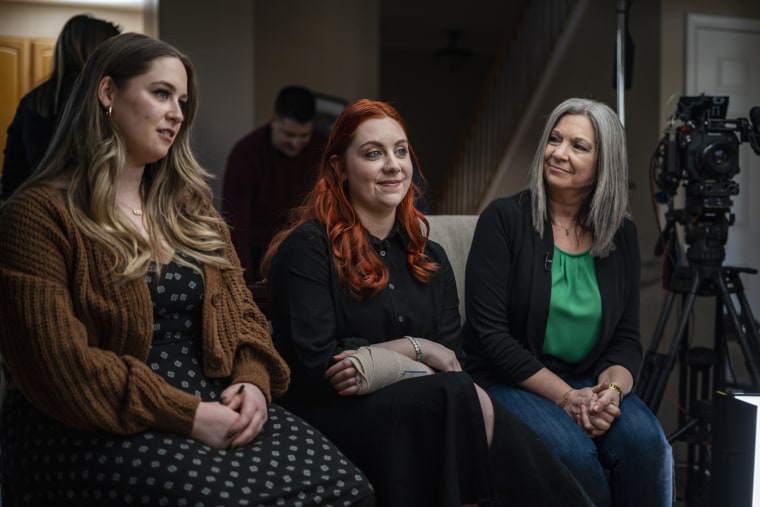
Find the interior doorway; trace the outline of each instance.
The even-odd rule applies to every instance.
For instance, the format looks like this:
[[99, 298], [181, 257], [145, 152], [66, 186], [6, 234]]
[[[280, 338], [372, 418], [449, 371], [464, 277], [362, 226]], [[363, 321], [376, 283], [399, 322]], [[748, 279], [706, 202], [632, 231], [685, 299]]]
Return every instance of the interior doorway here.
[[[760, 54], [757, 50], [760, 46], [760, 20], [755, 19], [689, 14], [687, 18], [686, 65], [686, 95], [699, 94], [729, 96], [728, 118], [747, 118], [752, 107], [760, 104]], [[739, 194], [734, 197], [732, 209], [736, 216], [736, 223], [729, 228], [724, 265], [760, 269], [760, 179], [760, 157], [753, 153], [748, 143], [741, 143], [739, 161], [740, 173], [733, 178], [739, 185]], [[760, 317], [760, 275], [741, 275], [745, 291], [755, 317]]]

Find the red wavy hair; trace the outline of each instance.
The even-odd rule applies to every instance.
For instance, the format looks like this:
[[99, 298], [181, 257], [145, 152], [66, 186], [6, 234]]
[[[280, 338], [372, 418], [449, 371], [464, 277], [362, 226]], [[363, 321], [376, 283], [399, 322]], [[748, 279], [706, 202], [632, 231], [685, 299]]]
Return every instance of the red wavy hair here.
[[[366, 120], [388, 117], [396, 121], [408, 137], [406, 124], [396, 109], [384, 102], [361, 99], [349, 105], [336, 119], [321, 159], [317, 181], [301, 206], [296, 209], [289, 224], [275, 235], [262, 261], [261, 272], [266, 278], [273, 257], [283, 240], [299, 225], [311, 219], [316, 219], [325, 224], [340, 281], [361, 299], [377, 294], [388, 282], [389, 275], [385, 265], [370, 243], [368, 234], [360, 221], [343, 188], [340, 176], [331, 166], [330, 161], [333, 155], [337, 156], [341, 164], [345, 164], [345, 154], [359, 126]], [[396, 218], [410, 238], [407, 256], [407, 263], [414, 277], [419, 281], [428, 282], [431, 276], [439, 267], [423, 253], [428, 240], [429, 225], [423, 214], [415, 208], [414, 203], [421, 191], [413, 182], [410, 189], [396, 209]], [[419, 163], [410, 144], [409, 152], [414, 165], [419, 169]]]

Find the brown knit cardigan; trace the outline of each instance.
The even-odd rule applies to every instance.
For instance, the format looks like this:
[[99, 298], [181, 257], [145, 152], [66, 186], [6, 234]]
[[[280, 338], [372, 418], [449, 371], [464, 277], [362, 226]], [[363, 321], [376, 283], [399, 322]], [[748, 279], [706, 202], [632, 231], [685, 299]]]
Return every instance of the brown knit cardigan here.
[[[38, 409], [75, 428], [130, 434], [150, 428], [189, 436], [199, 398], [170, 386], [146, 364], [152, 337], [153, 317], [150, 290], [142, 279], [119, 284], [110, 270], [114, 256], [102, 245], [84, 236], [74, 223], [61, 190], [34, 187], [17, 195], [0, 213], [0, 349], [11, 388], [19, 389]], [[269, 401], [286, 390], [289, 380], [289, 369], [273, 347], [269, 324], [254, 303], [240, 271], [206, 267], [203, 307], [203, 368], [208, 377], [229, 377], [232, 382], [248, 382], [259, 386]], [[225, 226], [221, 232], [227, 244], [225, 254], [236, 265], [240, 265]], [[209, 203], [210, 213], [216, 212]]]

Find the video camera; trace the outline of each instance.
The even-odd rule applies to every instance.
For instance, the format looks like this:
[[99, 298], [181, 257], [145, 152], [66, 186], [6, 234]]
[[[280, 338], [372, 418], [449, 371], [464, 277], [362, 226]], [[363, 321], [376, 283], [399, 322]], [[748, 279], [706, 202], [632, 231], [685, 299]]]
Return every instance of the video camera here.
[[[660, 190], [655, 195], [657, 202], [672, 204], [672, 199], [682, 182], [685, 190], [685, 205], [683, 210], [671, 209], [666, 213], [669, 229], [677, 222], [685, 225], [685, 241], [692, 247], [687, 254], [691, 261], [719, 264], [725, 256], [724, 248], [728, 233], [728, 227], [734, 223], [734, 214], [729, 211], [732, 203], [731, 196], [739, 194], [739, 185], [731, 179], [739, 173], [739, 145], [744, 142], [749, 142], [754, 152], [760, 156], [760, 107], [754, 106], [750, 112], [751, 123], [747, 118], [726, 119], [729, 100], [728, 96], [684, 96], [679, 99], [676, 110], [655, 153], [655, 158], [653, 179]], [[659, 241], [656, 253], [661, 253], [662, 245]]]
[[[675, 194], [681, 180], [688, 186], [698, 186], [691, 193], [708, 197], [725, 197], [738, 194], [738, 185], [730, 181], [739, 171], [739, 144], [749, 141], [756, 154], [760, 155], [760, 107], [753, 107], [750, 113], [752, 124], [747, 118], [725, 119], [729, 102], [729, 96], [684, 96], [679, 99], [674, 117], [661, 142], [661, 154], [664, 158], [656, 183], [662, 190], [671, 195]], [[682, 124], [676, 126], [674, 120], [681, 120]]]

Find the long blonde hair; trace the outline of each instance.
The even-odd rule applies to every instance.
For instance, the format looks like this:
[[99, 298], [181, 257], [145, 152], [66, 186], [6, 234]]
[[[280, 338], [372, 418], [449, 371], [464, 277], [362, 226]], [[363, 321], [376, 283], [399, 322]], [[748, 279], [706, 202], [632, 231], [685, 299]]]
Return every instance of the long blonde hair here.
[[[83, 233], [111, 249], [114, 254], [114, 268], [124, 280], [138, 279], [154, 267], [160, 269], [159, 253], [163, 251], [161, 237], [174, 252], [173, 260], [184, 265], [192, 265], [179, 251], [202, 263], [227, 268], [234, 267], [222, 254], [225, 247], [223, 219], [212, 209], [212, 192], [206, 181], [211, 176], [198, 163], [190, 147], [191, 128], [198, 109], [198, 95], [194, 69], [189, 59], [175, 48], [163, 42], [141, 34], [127, 33], [106, 40], [90, 56], [61, 115], [59, 125], [37, 172], [21, 186], [46, 185], [67, 189], [68, 206], [74, 220]], [[146, 73], [155, 59], [164, 57], [178, 58], [184, 65], [188, 79], [184, 121], [173, 144], [164, 158], [146, 165], [140, 189], [150, 238], [144, 239], [115, 207], [116, 182], [121, 177], [126, 157], [126, 146], [118, 131], [114, 129], [98, 98], [98, 85], [105, 76], [110, 76], [119, 88], [124, 87], [131, 78]]]

